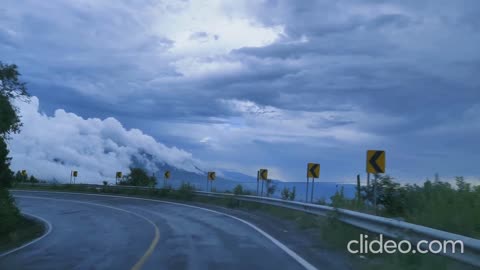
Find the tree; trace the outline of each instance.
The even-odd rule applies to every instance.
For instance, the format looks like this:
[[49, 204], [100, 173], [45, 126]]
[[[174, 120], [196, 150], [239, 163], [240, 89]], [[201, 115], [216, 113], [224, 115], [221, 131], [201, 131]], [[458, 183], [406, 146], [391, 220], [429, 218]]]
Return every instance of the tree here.
[[459, 176], [455, 177], [456, 184], [458, 191], [465, 192], [469, 192], [471, 189], [471, 185], [465, 181], [463, 176]]
[[[28, 182], [28, 175], [24, 174], [23, 175], [21, 171], [17, 171], [15, 174], [14, 178], [15, 182]], [[31, 177], [35, 178], [32, 176], [31, 176]]]
[[292, 189], [292, 190], [289, 195], [289, 198], [288, 199], [292, 201], [295, 200], [296, 194], [296, 189], [295, 185]]
[[19, 80], [20, 74], [17, 69], [17, 65], [11, 65], [0, 63], [0, 187], [10, 187], [13, 179], [13, 173], [10, 169], [10, 161], [12, 159], [8, 157], [9, 152], [7, 146], [6, 141], [11, 133], [17, 133], [20, 131], [21, 123], [17, 108], [14, 107], [11, 102], [12, 99], [23, 99], [28, 100], [29, 95], [27, 93], [25, 84]]
[[11, 133], [16, 133], [20, 131], [21, 124], [17, 109], [12, 105], [11, 100], [16, 99], [28, 98], [25, 84], [19, 80], [20, 74], [17, 70], [17, 66], [4, 64], [0, 61], [0, 221], [0, 236], [8, 235], [10, 232], [14, 231], [20, 219], [20, 213], [18, 209], [15, 205], [14, 199], [10, 195], [6, 187], [10, 187], [13, 180], [14, 175], [10, 168], [10, 162], [9, 151], [7, 147], [6, 141]]
[[362, 187], [363, 199], [370, 202], [371, 205], [374, 205], [374, 188], [376, 185], [377, 193], [377, 204], [385, 208], [385, 212], [389, 215], [400, 215], [404, 214], [406, 201], [405, 194], [405, 189], [401, 187], [400, 183], [394, 182], [394, 178], [393, 178], [388, 175], [382, 176], [377, 176], [377, 181], [373, 183], [368, 187]]
[[239, 184], [238, 185], [237, 184], [233, 190], [233, 193], [236, 195], [243, 195], [244, 193], [243, 186]]
[[337, 190], [333, 196], [331, 198], [332, 205], [335, 207], [344, 207], [346, 199], [344, 195], [344, 188], [342, 185], [339, 192], [337, 188]]
[[290, 192], [288, 188], [286, 187], [285, 186], [282, 190], [281, 195], [281, 199], [286, 200], [289, 198], [290, 194]]
[[38, 183], [39, 182], [38, 179], [36, 179], [32, 174], [29, 179], [29, 182], [34, 183]]
[[275, 193], [276, 189], [276, 184], [272, 184], [272, 180], [268, 179], [267, 181], [266, 179], [267, 193], [267, 197], [269, 197]]
[[296, 187], [293, 187], [291, 192], [290, 189], [286, 187], [285, 186], [282, 190], [281, 194], [281, 198], [284, 200], [294, 200], [296, 195]]
[[146, 171], [141, 168], [130, 168], [130, 173], [126, 175], [122, 181], [120, 183], [121, 185], [142, 186], [156, 186], [157, 182], [157, 179], [153, 176], [149, 176]]
[[5, 138], [9, 134], [19, 132], [21, 124], [17, 108], [14, 107], [11, 102], [12, 99], [21, 99], [28, 102], [29, 96], [26, 90], [26, 83], [19, 81], [20, 74], [17, 69], [17, 65], [11, 65], [0, 63], [0, 135]]
[[13, 177], [13, 173], [10, 169], [10, 162], [11, 158], [8, 157], [9, 152], [6, 144], [3, 138], [0, 138], [0, 188], [10, 187]]

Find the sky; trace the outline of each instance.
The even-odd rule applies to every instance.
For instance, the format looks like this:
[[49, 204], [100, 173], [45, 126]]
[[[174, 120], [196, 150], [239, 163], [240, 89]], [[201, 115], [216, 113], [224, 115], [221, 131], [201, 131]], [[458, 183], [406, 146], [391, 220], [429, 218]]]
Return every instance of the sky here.
[[0, 9], [0, 61], [17, 64], [33, 98], [30, 104], [20, 104], [25, 129], [9, 142], [15, 168], [32, 167], [36, 174], [52, 176], [52, 171], [65, 171], [79, 166], [96, 176], [111, 170], [128, 167], [132, 155], [146, 152], [165, 162], [189, 170], [194, 163], [203, 168], [235, 171], [254, 176], [259, 168], [268, 168], [270, 177], [288, 181], [304, 181], [307, 162], [321, 163], [320, 181], [353, 182], [357, 174], [365, 175], [365, 156], [368, 149], [386, 150], [387, 173], [404, 182], [419, 182], [437, 172], [446, 180], [461, 174], [471, 181], [480, 182], [480, 50], [480, 2], [473, 0], [337, 0], [245, 0], [225, 1], [215, 0], [181, 1], [127, 0], [29, 1], [3, 0]]

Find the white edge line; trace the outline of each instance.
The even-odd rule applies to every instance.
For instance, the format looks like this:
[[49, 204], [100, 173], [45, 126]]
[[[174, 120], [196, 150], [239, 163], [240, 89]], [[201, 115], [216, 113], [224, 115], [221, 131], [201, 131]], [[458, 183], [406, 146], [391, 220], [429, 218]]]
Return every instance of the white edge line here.
[[178, 205], [191, 208], [200, 209], [205, 211], [214, 213], [232, 218], [245, 224], [252, 228], [261, 234], [286, 253], [292, 258], [300, 264], [307, 270], [318, 270], [317, 268], [308, 262], [292, 250], [279, 241], [269, 234], [251, 223], [242, 219], [228, 214], [205, 208], [181, 203], [160, 200], [150, 199], [135, 197], [122, 196], [116, 195], [94, 194], [85, 193], [67, 192], [36, 191], [24, 190], [13, 190], [11, 191], [28, 192], [50, 193], [83, 195], [92, 196], [109, 197], [131, 199], [149, 201], [174, 205]]
[[0, 257], [3, 257], [18, 251], [27, 247], [41, 240], [47, 236], [49, 235], [52, 230], [53, 227], [51, 223], [43, 218], [29, 213], [23, 212], [21, 213], [24, 215], [29, 216], [35, 219], [39, 220], [45, 224], [43, 225], [46, 225], [48, 229], [47, 230], [44, 234], [37, 238], [19, 247], [15, 248], [11, 250], [0, 254]]
[[[154, 249], [158, 243], [159, 235], [159, 229], [157, 225], [151, 220], [144, 216], [134, 212], [125, 209], [119, 208], [113, 206], [95, 203], [94, 202], [64, 199], [57, 198], [41, 197], [19, 195], [15, 197], [21, 198], [25, 198], [45, 200], [62, 201], [70, 202], [75, 203], [89, 205], [111, 209], [118, 211], [124, 212], [138, 217], [149, 223], [153, 226], [154, 230], [154, 237], [150, 245], [149, 250], [152, 245]], [[144, 259], [146, 251], [139, 261], [134, 265], [132, 269], [140, 269], [144, 262], [139, 265], [142, 260], [148, 259], [149, 255]], [[56, 193], [62, 193], [61, 191]], [[89, 195], [94, 195], [93, 193]]]

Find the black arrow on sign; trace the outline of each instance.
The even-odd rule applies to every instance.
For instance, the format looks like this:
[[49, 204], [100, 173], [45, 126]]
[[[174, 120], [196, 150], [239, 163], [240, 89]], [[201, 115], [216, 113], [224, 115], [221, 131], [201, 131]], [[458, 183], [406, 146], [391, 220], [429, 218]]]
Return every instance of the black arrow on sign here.
[[261, 173], [262, 179], [267, 179], [267, 176], [265, 175], [267, 172], [267, 170], [263, 170]]
[[313, 177], [314, 175], [314, 178], [318, 178], [318, 175], [316, 174], [316, 170], [319, 166], [320, 165], [316, 164], [314, 165], [310, 168], [310, 172]]
[[383, 173], [383, 170], [379, 167], [377, 163], [376, 163], [378, 159], [383, 153], [383, 151], [376, 151], [369, 161], [370, 165], [374, 168], [377, 173]]

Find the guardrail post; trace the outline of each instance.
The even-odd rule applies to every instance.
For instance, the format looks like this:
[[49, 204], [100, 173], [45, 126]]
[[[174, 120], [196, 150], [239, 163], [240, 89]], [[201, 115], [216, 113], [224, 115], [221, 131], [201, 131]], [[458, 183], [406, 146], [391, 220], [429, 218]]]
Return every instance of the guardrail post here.
[[377, 184], [378, 174], [374, 174], [374, 201], [375, 215], [377, 215]]
[[306, 197], [305, 201], [307, 204], [308, 200], [308, 196], [309, 184], [309, 178], [307, 174], [306, 190]]
[[257, 192], [256, 193], [258, 197], [259, 194], [259, 171], [257, 171]]

